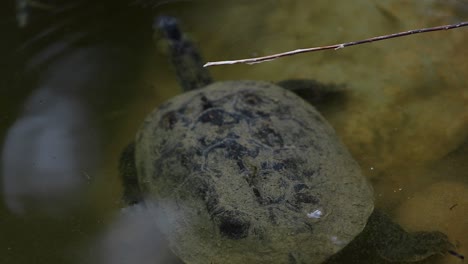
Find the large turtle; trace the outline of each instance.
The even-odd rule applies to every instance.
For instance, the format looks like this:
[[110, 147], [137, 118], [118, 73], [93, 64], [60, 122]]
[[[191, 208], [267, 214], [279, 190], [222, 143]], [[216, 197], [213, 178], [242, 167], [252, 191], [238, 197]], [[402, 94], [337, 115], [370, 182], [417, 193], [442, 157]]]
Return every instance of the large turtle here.
[[169, 43], [171, 57], [181, 85], [185, 92], [161, 105], [146, 118], [133, 143], [124, 152], [121, 162], [121, 173], [126, 184], [125, 197], [129, 203], [144, 201], [147, 208], [154, 213], [156, 221], [167, 238], [174, 253], [186, 263], [306, 263], [340, 262], [340, 256], [355, 252], [367, 252], [383, 261], [417, 261], [437, 253], [444, 253], [453, 249], [446, 236], [438, 232], [422, 232], [409, 234], [383, 214], [374, 209], [372, 188], [363, 176], [358, 165], [337, 137], [333, 129], [313, 106], [290, 90], [291, 84], [316, 84], [315, 82], [293, 81], [283, 82], [287, 89], [271, 83], [260, 81], [239, 81], [213, 82], [194, 45], [183, 36], [174, 17], [161, 17], [156, 23]]

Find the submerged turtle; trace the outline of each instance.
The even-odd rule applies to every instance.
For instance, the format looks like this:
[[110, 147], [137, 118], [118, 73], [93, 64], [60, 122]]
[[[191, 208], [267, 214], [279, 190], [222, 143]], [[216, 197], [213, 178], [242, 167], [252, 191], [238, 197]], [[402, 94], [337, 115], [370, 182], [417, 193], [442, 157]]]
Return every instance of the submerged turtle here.
[[[182, 35], [174, 18], [162, 17], [156, 22], [170, 44], [171, 57], [184, 93], [164, 103], [146, 118], [134, 142], [124, 152], [121, 162], [121, 171], [126, 185], [125, 198], [130, 204], [144, 200], [146, 206], [153, 212], [174, 253], [186, 263], [317, 263], [339, 261], [339, 255], [346, 253], [346, 249], [372, 252], [385, 261], [416, 261], [437, 253], [445, 253], [453, 248], [444, 234], [437, 232], [424, 232], [409, 234], [383, 214], [374, 209], [372, 188], [361, 173], [359, 166], [339, 140], [332, 128], [313, 106], [287, 88], [263, 81], [230, 81], [213, 83], [194, 45]], [[369, 244], [361, 248], [361, 243]], [[298, 83], [294, 81], [282, 84]], [[315, 82], [300, 82], [310, 84]]]

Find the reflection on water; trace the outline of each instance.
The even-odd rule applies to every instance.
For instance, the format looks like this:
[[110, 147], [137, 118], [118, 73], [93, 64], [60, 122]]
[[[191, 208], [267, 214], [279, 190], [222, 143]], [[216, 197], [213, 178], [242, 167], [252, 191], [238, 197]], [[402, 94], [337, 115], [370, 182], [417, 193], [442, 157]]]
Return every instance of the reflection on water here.
[[[386, 33], [465, 20], [468, 16], [466, 1], [417, 1], [410, 4], [400, 0], [373, 2], [311, 1], [161, 1], [76, 1], [72, 4], [57, 0], [43, 1], [48, 6], [68, 8], [46, 9], [32, 6], [28, 12], [28, 25], [21, 29], [17, 28], [14, 5], [2, 10], [1, 25], [5, 39], [13, 41], [19, 36], [18, 44], [1, 43], [3, 58], [13, 58], [9, 65], [22, 65], [19, 70], [6, 67], [2, 70], [1, 104], [7, 107], [1, 118], [2, 151], [1, 180], [3, 206], [1, 215], [3, 240], [0, 240], [0, 263], [82, 263], [98, 259], [103, 263], [123, 263], [130, 258], [139, 263], [161, 256], [147, 247], [148, 243], [165, 246], [144, 212], [138, 211], [134, 214], [119, 213], [121, 189], [117, 171], [119, 153], [133, 137], [142, 119], [153, 107], [179, 91], [165, 56], [153, 43], [151, 25], [153, 14], [167, 14], [179, 17], [195, 41], [199, 42], [205, 57], [211, 60], [238, 58], [304, 47], [338, 43]], [[314, 78], [322, 82], [346, 84], [352, 95], [347, 104], [324, 112], [374, 185], [377, 204], [409, 230], [440, 230], [447, 233], [463, 254], [468, 255], [466, 232], [468, 227], [467, 166], [468, 106], [466, 28], [323, 53], [310, 54], [253, 66], [239, 65], [211, 69], [215, 79], [261, 79], [275, 81], [293, 78]], [[459, 259], [448, 257], [430, 259], [426, 263], [458, 263]]]
[[60, 200], [73, 193], [77, 193], [85, 187], [87, 174], [95, 171], [96, 164], [99, 159], [97, 148], [97, 138], [84, 106], [79, 100], [70, 96], [56, 94], [46, 87], [40, 87], [25, 103], [25, 111], [9, 129], [4, 142], [2, 156], [4, 199], [8, 209], [17, 214], [25, 213], [27, 204], [31, 203], [33, 207], [38, 207], [42, 210], [50, 211], [60, 210], [63, 205]]
[[112, 264], [149, 263], [181, 263], [170, 251], [167, 245], [167, 241], [164, 240], [154, 221], [154, 216], [149, 213], [144, 207], [136, 205], [124, 210], [116, 216], [114, 221], [104, 232], [101, 238], [98, 238], [96, 248], [98, 256], [90, 256], [93, 263]]

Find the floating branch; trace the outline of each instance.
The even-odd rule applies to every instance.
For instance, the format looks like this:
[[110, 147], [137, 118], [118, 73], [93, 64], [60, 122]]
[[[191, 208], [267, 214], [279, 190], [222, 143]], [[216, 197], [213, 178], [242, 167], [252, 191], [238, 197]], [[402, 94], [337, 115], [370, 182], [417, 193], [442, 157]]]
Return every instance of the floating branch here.
[[241, 63], [250, 64], [254, 64], [274, 60], [278, 58], [295, 55], [298, 54], [332, 49], [336, 50], [351, 46], [367, 43], [379, 41], [387, 39], [401, 37], [421, 33], [453, 29], [468, 26], [468, 21], [463, 22], [434, 27], [411, 30], [408, 31], [379, 36], [363, 40], [344, 43], [326, 46], [298, 49], [281, 53], [266, 56], [249, 58], [236, 60], [217, 61], [213, 62], [208, 62], [203, 66], [205, 67], [221, 65], [237, 64]]

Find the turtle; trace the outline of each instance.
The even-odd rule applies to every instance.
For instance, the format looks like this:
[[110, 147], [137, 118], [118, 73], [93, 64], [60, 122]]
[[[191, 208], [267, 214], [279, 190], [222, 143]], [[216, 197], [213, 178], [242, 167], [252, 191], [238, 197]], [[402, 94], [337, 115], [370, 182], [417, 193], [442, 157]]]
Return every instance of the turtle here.
[[385, 214], [374, 207], [373, 189], [332, 127], [311, 103], [316, 96], [298, 96], [300, 90], [307, 95], [321, 94], [316, 90], [326, 90], [317, 81], [295, 80], [274, 83], [254, 80], [213, 81], [196, 46], [181, 30], [177, 18], [159, 15], [154, 22], [155, 29], [160, 31], [168, 46], [171, 62], [176, 71], [177, 79], [184, 92], [163, 103], [146, 117], [133, 142], [123, 151], [120, 162], [120, 171], [124, 185], [124, 200], [130, 205], [143, 203], [167, 239], [173, 253], [185, 263], [344, 263], [352, 263], [351, 256], [365, 252], [372, 263], [418, 261], [435, 254], [444, 254], [454, 249], [446, 235], [440, 232], [426, 232], [408, 233]]

